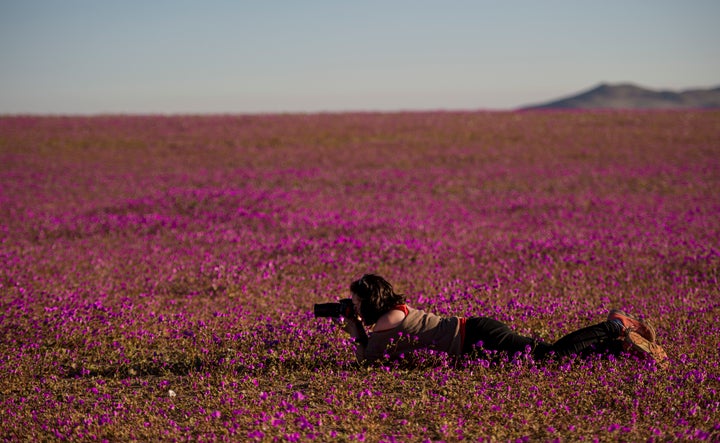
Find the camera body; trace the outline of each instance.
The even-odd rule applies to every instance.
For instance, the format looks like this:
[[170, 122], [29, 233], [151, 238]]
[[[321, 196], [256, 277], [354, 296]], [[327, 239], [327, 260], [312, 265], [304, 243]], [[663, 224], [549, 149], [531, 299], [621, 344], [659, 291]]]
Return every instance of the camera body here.
[[352, 299], [342, 299], [336, 303], [330, 303], [314, 304], [314, 316], [317, 317], [337, 317], [335, 318], [344, 317], [349, 318], [354, 316], [354, 307]]

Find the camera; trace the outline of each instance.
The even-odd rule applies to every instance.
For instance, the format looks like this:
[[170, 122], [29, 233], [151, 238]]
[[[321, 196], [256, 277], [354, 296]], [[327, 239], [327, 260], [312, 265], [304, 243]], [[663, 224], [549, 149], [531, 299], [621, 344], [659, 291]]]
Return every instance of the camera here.
[[314, 304], [314, 317], [344, 317], [349, 318], [354, 315], [354, 308], [352, 299], [341, 299], [338, 303], [330, 303]]

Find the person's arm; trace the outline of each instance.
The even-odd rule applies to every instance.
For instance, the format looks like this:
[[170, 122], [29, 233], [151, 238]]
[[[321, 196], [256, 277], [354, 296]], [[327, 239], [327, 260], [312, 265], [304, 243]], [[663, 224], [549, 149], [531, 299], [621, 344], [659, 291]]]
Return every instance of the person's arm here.
[[355, 352], [357, 361], [360, 363], [365, 363], [365, 353], [369, 339], [361, 320], [358, 318], [347, 318], [345, 323], [341, 325], [342, 329], [350, 335], [354, 340], [356, 344]]

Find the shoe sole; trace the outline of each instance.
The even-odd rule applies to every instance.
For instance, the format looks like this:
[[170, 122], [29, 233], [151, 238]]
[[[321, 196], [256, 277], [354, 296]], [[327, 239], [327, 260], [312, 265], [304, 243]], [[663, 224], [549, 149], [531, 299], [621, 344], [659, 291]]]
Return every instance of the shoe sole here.
[[634, 331], [629, 331], [625, 338], [625, 342], [628, 346], [629, 350], [633, 350], [637, 353], [647, 356], [652, 357], [661, 368], [666, 369], [669, 364], [667, 355], [663, 348], [655, 343], [648, 341], [645, 337]]

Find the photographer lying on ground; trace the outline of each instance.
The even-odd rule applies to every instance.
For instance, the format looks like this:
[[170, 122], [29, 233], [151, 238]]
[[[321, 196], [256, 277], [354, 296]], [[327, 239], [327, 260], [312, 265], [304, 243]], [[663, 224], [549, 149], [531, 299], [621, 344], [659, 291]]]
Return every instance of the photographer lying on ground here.
[[[494, 319], [485, 317], [442, 317], [411, 308], [406, 304], [404, 296], [394, 292], [392, 285], [380, 276], [367, 274], [351, 284], [352, 302], [347, 299], [338, 304], [316, 305], [316, 316], [329, 316], [356, 340], [356, 357], [360, 363], [371, 363], [388, 357], [392, 360], [401, 359], [416, 350], [429, 349], [445, 352], [451, 356], [471, 353], [479, 349], [506, 353], [510, 356], [529, 350], [534, 360], [575, 355], [586, 356], [595, 353], [612, 353], [631, 352], [653, 358], [662, 367], [667, 366], [667, 356], [663, 349], [655, 343], [656, 334], [652, 326], [618, 310], [611, 310], [606, 321], [574, 331], [551, 344], [514, 333], [508, 326]], [[364, 326], [373, 327], [369, 336]], [[340, 317], [345, 317], [344, 323]]]

